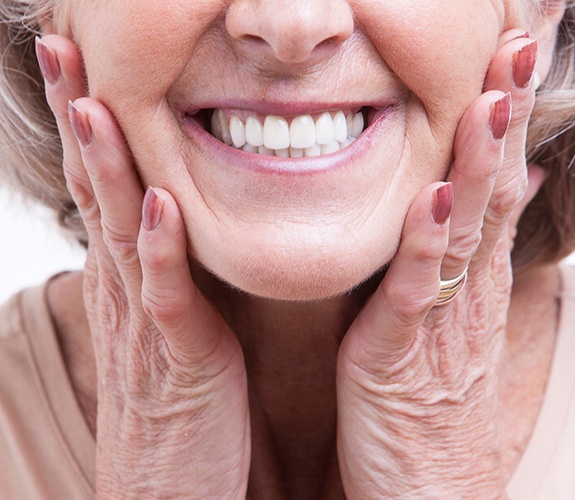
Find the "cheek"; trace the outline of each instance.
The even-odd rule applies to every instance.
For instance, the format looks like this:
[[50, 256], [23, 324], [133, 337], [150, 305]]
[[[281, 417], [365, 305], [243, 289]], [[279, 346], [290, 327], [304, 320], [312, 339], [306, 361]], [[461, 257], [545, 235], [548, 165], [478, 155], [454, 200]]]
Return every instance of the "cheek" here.
[[424, 2], [417, 0], [395, 0], [387, 2], [371, 2], [363, 4], [367, 10], [358, 12], [366, 19], [366, 31], [389, 67], [422, 104], [432, 127], [438, 133], [449, 124], [453, 125], [458, 121], [462, 113], [481, 92], [485, 75], [491, 58], [495, 52], [502, 25], [502, 7], [492, 0], [440, 0]]
[[[124, 134], [139, 165], [145, 165], [161, 151], [165, 152], [164, 158], [177, 158], [181, 156], [177, 139], [182, 134], [177, 117], [171, 112], [166, 101], [166, 94], [192, 58], [195, 48], [202, 43], [202, 38], [209, 30], [209, 26], [219, 18], [223, 9], [221, 0], [168, 0], [161, 2], [154, 0], [104, 0], [104, 2], [82, 2], [73, 19], [74, 37], [82, 52], [89, 86], [89, 96], [98, 99], [111, 110]], [[174, 177], [186, 173], [181, 167], [170, 173]], [[139, 172], [146, 184], [148, 180], [145, 167]], [[164, 185], [163, 179], [155, 179], [156, 185]], [[163, 123], [159, 128], [155, 123]]]
[[104, 2], [85, 2], [79, 7], [74, 18], [74, 36], [83, 54], [91, 96], [104, 101], [114, 112], [116, 108], [157, 106], [164, 97], [169, 87], [182, 71], [191, 56], [192, 51], [209, 25], [221, 14], [222, 0], [196, 0], [192, 2], [180, 0], [168, 0], [161, 2], [153, 0], [124, 1], [120, 0], [108, 0]]

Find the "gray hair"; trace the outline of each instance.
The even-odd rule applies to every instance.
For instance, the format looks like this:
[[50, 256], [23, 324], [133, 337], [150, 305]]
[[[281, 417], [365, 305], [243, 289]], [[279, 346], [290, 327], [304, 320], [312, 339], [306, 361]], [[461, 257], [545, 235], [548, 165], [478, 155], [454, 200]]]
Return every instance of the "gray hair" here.
[[62, 147], [55, 120], [45, 98], [44, 85], [35, 54], [34, 37], [41, 34], [37, 19], [51, 19], [54, 7], [53, 0], [7, 0], [0, 3], [0, 117], [0, 179], [11, 187], [21, 192], [26, 198], [42, 204], [55, 212], [58, 222], [68, 235], [86, 245], [87, 235], [77, 209], [67, 189], [62, 168]]

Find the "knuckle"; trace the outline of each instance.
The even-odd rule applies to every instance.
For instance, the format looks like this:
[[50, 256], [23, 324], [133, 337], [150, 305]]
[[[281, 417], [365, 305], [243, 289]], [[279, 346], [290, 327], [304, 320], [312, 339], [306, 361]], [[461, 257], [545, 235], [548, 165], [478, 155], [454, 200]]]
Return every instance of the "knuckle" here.
[[424, 319], [430, 309], [434, 304], [437, 297], [437, 293], [436, 284], [429, 284], [431, 285], [418, 287], [415, 289], [411, 286], [407, 287], [395, 286], [393, 292], [389, 290], [384, 291], [385, 296], [384, 300], [390, 305], [397, 319], [397, 323], [403, 327], [415, 327]]
[[67, 182], [67, 188], [71, 195], [89, 234], [100, 231], [100, 221], [101, 215], [99, 206], [95, 198], [90, 190], [85, 188], [82, 184], [69, 180]]
[[106, 163], [101, 161], [97, 162], [91, 161], [89, 165], [90, 178], [94, 184], [101, 187], [101, 189], [105, 189], [107, 185], [108, 186], [115, 185], [119, 180], [113, 176]]
[[482, 240], [481, 229], [474, 227], [461, 228], [461, 231], [456, 231], [452, 237], [450, 244], [446, 252], [446, 258], [452, 259], [456, 261], [460, 260], [464, 262], [468, 262], [477, 250]]
[[54, 90], [47, 89], [46, 95], [46, 99], [52, 112], [58, 123], [62, 124], [68, 122], [69, 119], [68, 114], [68, 101], [67, 97], [61, 92]]
[[494, 217], [502, 220], [508, 217], [524, 195], [527, 187], [527, 180], [525, 176], [515, 176], [496, 190], [493, 194], [489, 204], [489, 208]]
[[169, 267], [172, 262], [174, 257], [173, 252], [173, 245], [152, 245], [154, 246], [145, 245], [142, 249], [142, 262], [147, 268], [154, 269], [165, 269]]
[[438, 294], [436, 294], [412, 298], [407, 302], [395, 303], [393, 308], [397, 323], [404, 328], [415, 328], [421, 323], [435, 303]]
[[63, 163], [63, 168], [65, 175], [67, 188], [76, 203], [80, 209], [84, 205], [89, 203], [93, 197], [91, 187], [84, 176], [82, 174], [79, 167], [68, 160], [66, 158]]
[[432, 244], [424, 245], [418, 249], [415, 256], [418, 261], [424, 266], [430, 266], [436, 264], [440, 260], [441, 260], [445, 252], [445, 249], [443, 243], [437, 242], [439, 244]]
[[108, 278], [101, 286], [98, 296], [98, 306], [100, 321], [108, 329], [113, 333], [119, 334], [122, 330], [124, 322], [129, 315], [126, 297], [121, 287]]
[[82, 219], [86, 225], [88, 230], [100, 229], [100, 221], [101, 215], [99, 207], [94, 197], [85, 196], [87, 197], [81, 204], [77, 203]]
[[126, 264], [134, 264], [138, 259], [136, 243], [133, 238], [121, 231], [105, 220], [101, 220], [103, 239], [110, 252], [119, 263]]
[[167, 326], [172, 326], [180, 319], [185, 308], [185, 302], [181, 295], [176, 293], [174, 289], [168, 290], [153, 290], [145, 285], [142, 290], [141, 299], [143, 308], [147, 316], [154, 320], [157, 323]]

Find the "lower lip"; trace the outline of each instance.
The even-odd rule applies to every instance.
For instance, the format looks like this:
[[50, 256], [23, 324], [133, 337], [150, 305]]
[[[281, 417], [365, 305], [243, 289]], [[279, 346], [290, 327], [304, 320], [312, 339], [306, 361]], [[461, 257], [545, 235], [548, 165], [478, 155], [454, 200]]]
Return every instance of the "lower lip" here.
[[223, 162], [236, 168], [254, 171], [260, 173], [291, 175], [298, 175], [318, 173], [341, 168], [351, 164], [358, 159], [368, 150], [373, 139], [385, 126], [394, 109], [390, 106], [375, 111], [371, 123], [361, 135], [351, 144], [336, 152], [320, 156], [299, 158], [285, 158], [252, 153], [231, 147], [217, 139], [205, 130], [195, 118], [185, 115], [183, 122], [184, 127], [190, 138], [213, 155], [221, 158]]

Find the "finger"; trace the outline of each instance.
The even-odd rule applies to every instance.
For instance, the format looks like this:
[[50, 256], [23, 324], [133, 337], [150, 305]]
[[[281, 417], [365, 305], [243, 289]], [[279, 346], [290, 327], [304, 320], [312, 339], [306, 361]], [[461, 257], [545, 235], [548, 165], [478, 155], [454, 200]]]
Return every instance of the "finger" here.
[[[55, 116], [63, 149], [63, 168], [67, 183], [67, 187], [77, 206], [88, 234], [88, 252], [84, 271], [84, 292], [89, 305], [98, 304], [106, 310], [105, 314], [110, 318], [118, 317], [116, 313], [123, 298], [117, 283], [119, 279], [117, 271], [110, 263], [111, 259], [105, 248], [101, 235], [101, 213], [88, 175], [84, 166], [81, 149], [70, 122], [68, 103], [86, 94], [84, 73], [80, 55], [75, 45], [69, 39], [49, 34], [41, 40], [37, 38], [36, 45], [39, 63], [45, 79], [46, 98]], [[98, 328], [94, 328], [93, 337], [96, 343], [100, 341]], [[106, 298], [102, 295], [107, 290], [116, 290], [112, 296]], [[97, 363], [101, 366], [100, 355]], [[92, 317], [91, 321], [98, 321]]]
[[[507, 235], [507, 221], [515, 207], [523, 197], [527, 184], [527, 170], [525, 152], [528, 125], [535, 99], [534, 78], [538, 47], [536, 41], [522, 38], [513, 40], [501, 48], [493, 59], [486, 81], [486, 88], [498, 88], [511, 94], [513, 105], [511, 120], [505, 143], [503, 164], [498, 174], [491, 198], [486, 211], [483, 233], [483, 244], [477, 256], [478, 262], [487, 263], [502, 234]], [[508, 244], [509, 250], [513, 242], [509, 238]]]
[[[53, 34], [36, 39], [36, 49], [39, 65], [44, 76], [46, 99], [56, 119], [63, 150], [63, 162], [69, 185], [70, 192], [80, 203], [85, 202], [89, 204], [91, 190], [84, 173], [80, 151], [76, 140], [72, 132], [68, 117], [68, 101], [76, 99], [86, 94], [86, 85], [80, 53], [75, 45], [68, 39]], [[81, 188], [76, 190], [77, 185]]]
[[525, 30], [517, 28], [513, 28], [502, 33], [499, 38], [498, 43], [498, 49], [510, 42], [517, 39], [526, 39], [530, 37], [529, 32]]
[[449, 246], [443, 261], [441, 272], [442, 278], [447, 280], [457, 277], [467, 268], [481, 241], [485, 210], [490, 199], [497, 175], [503, 160], [503, 149], [511, 112], [511, 104], [510, 95], [497, 91], [490, 91], [479, 97], [465, 113], [458, 128], [454, 145], [454, 162], [447, 180], [453, 183], [455, 195], [451, 220]]
[[97, 235], [100, 231], [100, 213], [89, 178], [84, 167], [78, 142], [72, 130], [68, 115], [68, 101], [86, 94], [85, 80], [81, 58], [76, 46], [68, 39], [54, 35], [48, 35], [40, 39], [36, 38], [36, 49], [39, 65], [44, 77], [46, 99], [56, 119], [63, 150], [63, 167], [68, 189], [79, 211], [88, 234], [89, 247], [85, 267], [85, 289], [90, 293], [98, 289], [98, 256], [94, 249], [93, 242], [97, 240]]
[[407, 215], [399, 248], [381, 284], [356, 319], [350, 331], [354, 335], [347, 335], [343, 342], [354, 342], [351, 347], [352, 357], [357, 364], [365, 369], [370, 366], [376, 371], [381, 370], [382, 362], [390, 366], [402, 359], [413, 344], [415, 332], [435, 303], [439, 291], [440, 267], [448, 243], [449, 221], [453, 199], [453, 189], [451, 184], [437, 183], [424, 189], [416, 198]]
[[[194, 284], [190, 273], [187, 250], [187, 242], [185, 228], [177, 205], [168, 192], [158, 188], [147, 188], [142, 209], [142, 224], [138, 240], [138, 251], [140, 256], [143, 274], [142, 291], [142, 303], [146, 312], [164, 336], [173, 357], [181, 363], [198, 368], [197, 364], [217, 351], [220, 362], [227, 358], [224, 347], [229, 346], [228, 356], [236, 356], [237, 347], [231, 341], [230, 331], [225, 328], [225, 323], [212, 305], [207, 301]], [[219, 370], [218, 366], [204, 367], [204, 369]]]
[[141, 271], [137, 251], [137, 240], [141, 218], [143, 191], [126, 144], [114, 118], [104, 105], [95, 99], [81, 98], [69, 104], [69, 115], [71, 124], [81, 151], [82, 162], [88, 174], [90, 183], [95, 194], [100, 213], [100, 232], [94, 230], [93, 243], [102, 242], [104, 247], [99, 250], [102, 259], [108, 254], [107, 269], [117, 269], [128, 292], [139, 296], [141, 281]]

